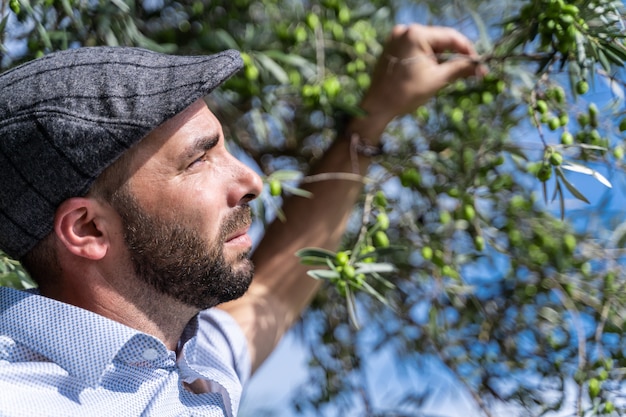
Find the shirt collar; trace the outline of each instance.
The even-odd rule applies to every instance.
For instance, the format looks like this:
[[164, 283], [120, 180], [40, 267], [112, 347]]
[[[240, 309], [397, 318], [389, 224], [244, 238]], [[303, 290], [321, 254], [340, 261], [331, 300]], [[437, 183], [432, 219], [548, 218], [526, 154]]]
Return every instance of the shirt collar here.
[[20, 291], [9, 288], [0, 288], [0, 334], [7, 335], [62, 367], [71, 375], [81, 379], [92, 388], [98, 384], [106, 369], [123, 346], [136, 335], [147, 335], [122, 324], [81, 308], [28, 292]]

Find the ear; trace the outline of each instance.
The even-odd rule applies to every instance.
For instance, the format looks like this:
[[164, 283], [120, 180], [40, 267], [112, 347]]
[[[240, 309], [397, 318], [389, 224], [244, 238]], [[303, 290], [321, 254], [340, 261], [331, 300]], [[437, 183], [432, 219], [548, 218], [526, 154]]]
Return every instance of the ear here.
[[55, 214], [54, 229], [58, 238], [68, 251], [77, 256], [93, 260], [100, 260], [105, 256], [111, 244], [110, 240], [112, 223], [108, 217], [113, 215], [113, 210], [97, 200], [86, 197], [76, 197], [65, 200], [57, 209]]

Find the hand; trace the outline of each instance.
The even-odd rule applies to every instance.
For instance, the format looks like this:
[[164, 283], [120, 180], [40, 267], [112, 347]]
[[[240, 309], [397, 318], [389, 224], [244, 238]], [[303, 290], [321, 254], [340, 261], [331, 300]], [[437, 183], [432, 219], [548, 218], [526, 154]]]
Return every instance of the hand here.
[[[454, 29], [445, 27], [434, 27], [413, 24], [409, 25], [399, 25], [394, 28], [375, 69], [370, 88], [362, 101], [361, 106], [370, 116], [378, 119], [379, 124], [385, 125], [395, 117], [412, 112], [431, 98], [439, 90], [447, 84], [463, 77], [484, 74], [484, 69], [479, 63], [478, 57], [471, 42], [463, 35]], [[445, 61], [439, 58], [445, 53], [451, 54], [452, 58]]]

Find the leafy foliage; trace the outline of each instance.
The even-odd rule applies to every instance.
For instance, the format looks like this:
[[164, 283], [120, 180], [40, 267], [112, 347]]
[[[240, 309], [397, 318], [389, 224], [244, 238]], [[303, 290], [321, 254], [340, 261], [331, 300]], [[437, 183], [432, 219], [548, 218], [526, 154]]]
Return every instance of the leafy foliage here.
[[[337, 112], [356, 112], [359, 97], [369, 84], [369, 71], [395, 18], [451, 25], [475, 36], [483, 62], [491, 71], [486, 78], [452, 84], [432, 102], [390, 126], [385, 137], [385, 155], [377, 159], [364, 182], [366, 191], [339, 253], [303, 247], [302, 258], [323, 268], [310, 273], [328, 282], [304, 317], [306, 340], [312, 346], [311, 383], [294, 404], [297, 409], [324, 412], [326, 404], [364, 409], [363, 415], [415, 415], [437, 393], [418, 389], [401, 390], [378, 402], [366, 381], [368, 361], [382, 351], [392, 352], [400, 363], [418, 373], [425, 361], [436, 359], [448, 369], [487, 417], [504, 404], [532, 417], [573, 407], [575, 415], [622, 415], [626, 410], [622, 385], [625, 347], [622, 335], [626, 310], [623, 246], [625, 235], [621, 217], [585, 209], [590, 189], [612, 190], [624, 168], [624, 23], [622, 2], [609, 0], [423, 1], [419, 5], [389, 0], [325, 0], [143, 1], [13, 0], [2, 2], [0, 29], [2, 64], [5, 68], [54, 50], [82, 45], [117, 44], [137, 45], [175, 53], [208, 53], [228, 48], [242, 50], [246, 69], [213, 96], [235, 147], [253, 160], [267, 176], [267, 192], [257, 210], [264, 221], [287, 194], [299, 194], [298, 182], [320, 180], [304, 175], [333, 138]], [[0, 258], [1, 282], [16, 286], [30, 285], [14, 261]], [[584, 176], [594, 185], [584, 188], [575, 185]], [[346, 324], [351, 315], [361, 328]]]
[[6, 256], [4, 253], [0, 252], [0, 283], [2, 286], [6, 286], [18, 289], [24, 289], [31, 288], [35, 286], [25, 270], [21, 266], [18, 262]]

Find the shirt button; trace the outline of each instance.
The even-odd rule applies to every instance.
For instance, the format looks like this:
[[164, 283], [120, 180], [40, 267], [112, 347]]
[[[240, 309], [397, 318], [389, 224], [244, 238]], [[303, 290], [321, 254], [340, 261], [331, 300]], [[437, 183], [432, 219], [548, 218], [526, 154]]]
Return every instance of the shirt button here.
[[149, 348], [145, 350], [144, 351], [142, 355], [142, 356], [145, 360], [150, 361], [157, 359], [159, 356], [159, 354], [157, 350], [153, 348]]

